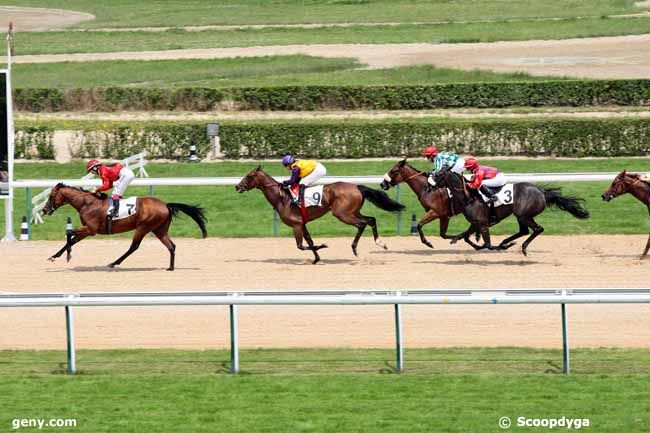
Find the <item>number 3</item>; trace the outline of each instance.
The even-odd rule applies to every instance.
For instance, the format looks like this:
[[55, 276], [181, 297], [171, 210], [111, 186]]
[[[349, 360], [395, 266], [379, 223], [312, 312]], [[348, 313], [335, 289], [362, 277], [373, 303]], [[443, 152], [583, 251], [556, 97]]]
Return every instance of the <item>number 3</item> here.
[[504, 203], [511, 203], [512, 201], [512, 191], [508, 190], [504, 192], [504, 195], [506, 196], [506, 200], [505, 198]]

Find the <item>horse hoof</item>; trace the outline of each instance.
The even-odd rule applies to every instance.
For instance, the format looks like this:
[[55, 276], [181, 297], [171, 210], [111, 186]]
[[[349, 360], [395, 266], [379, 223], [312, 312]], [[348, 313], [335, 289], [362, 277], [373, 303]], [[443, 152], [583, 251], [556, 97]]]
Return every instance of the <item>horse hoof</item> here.
[[53, 262], [57, 259], [53, 256], [52, 256], [47, 259], [49, 262]]
[[353, 253], [355, 257], [358, 257], [358, 254], [356, 248], [352, 248]]
[[322, 244], [319, 249], [322, 249], [327, 248], [329, 247], [325, 244]]
[[116, 264], [114, 263], [112, 263], [106, 266], [109, 266], [107, 267], [112, 269], [115, 268]]
[[426, 246], [432, 249], [434, 249], [433, 245], [430, 242], [426, 241], [424, 242], [423, 242]]
[[320, 260], [320, 258], [318, 257], [314, 259], [312, 263], [313, 265], [317, 264]]
[[174, 268], [167, 268], [166, 271], [174, 271]]
[[451, 240], [450, 243], [451, 245], [452, 243], [452, 245], [457, 243], [458, 241], [459, 240], [455, 238]]
[[523, 255], [527, 257], [527, 253], [526, 249], [523, 249], [522, 247], [522, 251]]

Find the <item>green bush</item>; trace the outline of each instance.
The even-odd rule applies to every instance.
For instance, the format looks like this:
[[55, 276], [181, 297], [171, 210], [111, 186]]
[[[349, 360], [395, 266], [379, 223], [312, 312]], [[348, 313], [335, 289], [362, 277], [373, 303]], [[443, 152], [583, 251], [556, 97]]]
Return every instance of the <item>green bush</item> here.
[[[276, 158], [286, 153], [293, 153], [304, 157], [325, 158], [341, 158], [419, 156], [423, 147], [435, 143], [442, 148], [467, 154], [508, 156], [515, 155], [535, 156], [542, 155], [573, 157], [594, 156], [638, 156], [650, 154], [650, 119], [514, 119], [482, 120], [415, 119], [404, 120], [290, 121], [224, 122], [221, 128], [221, 149], [227, 159], [250, 158], [257, 159]], [[152, 159], [171, 159], [186, 158], [190, 145], [196, 145], [199, 155], [206, 155], [210, 149], [204, 123], [181, 124], [162, 122], [117, 122], [65, 124], [68, 128], [78, 130], [76, 143], [70, 147], [75, 158], [101, 157], [106, 158], [121, 158], [146, 150]], [[21, 148], [38, 148], [38, 141], [51, 142], [51, 131], [44, 129], [41, 136], [27, 123], [20, 124]]]
[[650, 105], [650, 80], [564, 80], [556, 81], [494, 83], [472, 83], [417, 86], [309, 86], [217, 89], [201, 88], [168, 89], [150, 88], [126, 88], [122, 87], [60, 90], [56, 89], [17, 89], [15, 93], [17, 110], [25, 111], [72, 111], [167, 110], [208, 111], [218, 109], [247, 110], [269, 110], [380, 109], [386, 110], [477, 107], [486, 108], [521, 106], [549, 106]]
[[16, 130], [15, 138], [14, 157], [18, 159], [44, 159], [51, 160], [55, 158], [55, 152], [53, 144], [53, 129], [45, 127], [27, 127]]

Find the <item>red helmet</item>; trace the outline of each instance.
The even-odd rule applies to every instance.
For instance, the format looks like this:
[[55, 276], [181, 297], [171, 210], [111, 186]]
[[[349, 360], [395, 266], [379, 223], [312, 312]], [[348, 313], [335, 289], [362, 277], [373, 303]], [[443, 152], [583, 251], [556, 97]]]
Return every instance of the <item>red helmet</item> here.
[[88, 173], [96, 167], [101, 166], [101, 164], [99, 161], [95, 160], [90, 160], [87, 165], [87, 173]]
[[423, 154], [427, 157], [434, 156], [438, 155], [439, 152], [435, 146], [430, 146], [426, 148], [425, 148], [423, 152]]
[[465, 160], [465, 168], [470, 169], [472, 169], [478, 167], [478, 160], [474, 157], [470, 157]]

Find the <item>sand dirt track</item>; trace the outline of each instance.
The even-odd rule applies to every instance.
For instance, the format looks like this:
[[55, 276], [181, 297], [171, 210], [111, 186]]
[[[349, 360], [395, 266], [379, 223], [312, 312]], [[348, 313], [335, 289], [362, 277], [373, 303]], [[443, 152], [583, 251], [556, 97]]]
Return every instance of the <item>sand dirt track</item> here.
[[[542, 236], [530, 247], [530, 256], [526, 259], [516, 250], [505, 252], [475, 252], [463, 245], [449, 245], [434, 237], [435, 250], [427, 250], [413, 237], [387, 238], [388, 252], [377, 249], [368, 237], [361, 240], [358, 259], [351, 255], [349, 238], [325, 239], [330, 248], [323, 251], [323, 265], [310, 265], [307, 254], [296, 250], [292, 239], [178, 239], [177, 272], [164, 272], [168, 254], [156, 239], [148, 238], [120, 270], [111, 270], [103, 266], [127, 248], [129, 240], [86, 241], [75, 247], [71, 263], [45, 261], [60, 245], [56, 242], [31, 242], [0, 245], [2, 292], [43, 292], [239, 290], [374, 289], [586, 287], [647, 287], [650, 280], [650, 260], [637, 260], [647, 236]], [[542, 347], [561, 347], [559, 306], [498, 306], [404, 306], [405, 343], [408, 347], [516, 345]], [[392, 306], [336, 306], [272, 307], [250, 306], [240, 308], [241, 347], [393, 347]], [[228, 347], [227, 307], [88, 307], [75, 309], [78, 348], [155, 347], [200, 348]], [[595, 347], [602, 346], [650, 347], [650, 305], [569, 305], [571, 346]], [[61, 349], [65, 347], [65, 319], [61, 308], [7, 309], [0, 311], [0, 349]]]

